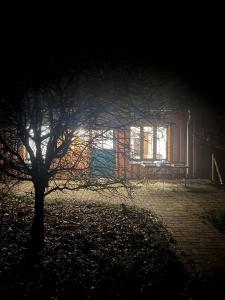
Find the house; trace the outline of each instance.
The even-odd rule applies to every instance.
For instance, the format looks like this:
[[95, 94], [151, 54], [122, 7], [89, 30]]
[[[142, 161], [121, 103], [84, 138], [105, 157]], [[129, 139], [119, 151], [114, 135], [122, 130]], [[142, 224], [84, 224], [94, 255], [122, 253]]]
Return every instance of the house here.
[[[212, 114], [208, 115], [202, 110], [178, 110], [155, 111], [149, 117], [143, 118], [137, 118], [129, 122], [129, 125], [108, 131], [108, 138], [105, 134], [105, 140], [101, 139], [101, 143], [93, 146], [91, 170], [93, 176], [112, 176], [125, 177], [131, 179], [159, 179], [194, 178], [211, 179], [219, 176], [216, 168], [212, 169], [212, 153], [216, 157], [219, 167], [219, 171], [224, 180], [225, 169], [224, 165], [225, 149], [222, 145], [221, 128], [209, 122], [213, 119]], [[221, 121], [224, 125], [224, 116]], [[219, 134], [216, 140], [216, 133]], [[215, 172], [214, 176], [211, 172]]]
[[[111, 121], [107, 116], [107, 123], [104, 119], [97, 121], [94, 128], [78, 128], [75, 132], [73, 142], [69, 148], [66, 155], [60, 158], [60, 164], [66, 167], [62, 172], [62, 177], [66, 177], [68, 169], [78, 177], [84, 172], [93, 177], [125, 177], [130, 179], [155, 178], [174, 178], [175, 175], [185, 177], [189, 171], [189, 158], [187, 149], [190, 112], [184, 111], [163, 111], [155, 110], [146, 116], [134, 114], [126, 115], [127, 122], [116, 119], [111, 113]], [[22, 158], [26, 163], [30, 164], [30, 158], [25, 146], [21, 145], [19, 150]], [[46, 154], [48, 141], [47, 139], [42, 142], [42, 150], [44, 159]], [[35, 144], [32, 138], [33, 134], [31, 131], [29, 144], [35, 154], [36, 150]], [[43, 135], [48, 134], [48, 126], [42, 127]], [[53, 167], [59, 163], [56, 159], [53, 163]]]
[[101, 136], [101, 141], [93, 146], [91, 167], [93, 175], [101, 176], [107, 175], [114, 175], [120, 177], [125, 177], [131, 179], [156, 178], [174, 178], [187, 176], [190, 171], [188, 167], [189, 161], [189, 157], [188, 144], [190, 113], [186, 111], [180, 112], [163, 112], [163, 117], [159, 112], [150, 119], [140, 119], [122, 128], [107, 131], [109, 136]]
[[[131, 113], [129, 119], [126, 115], [127, 122], [120, 122], [111, 115], [111, 120], [107, 119], [95, 124], [95, 128], [77, 128], [74, 140], [66, 155], [59, 162], [66, 167], [59, 178], [66, 178], [69, 170], [78, 178], [85, 173], [95, 178], [114, 177], [133, 179], [156, 179], [197, 178], [211, 178], [211, 162], [212, 148], [200, 142], [201, 135], [203, 130], [199, 115], [188, 110], [154, 110], [150, 114], [139, 116]], [[22, 158], [29, 163], [29, 156], [24, 145], [20, 150]], [[43, 151], [46, 152], [46, 145], [43, 144]], [[35, 148], [31, 141], [30, 146]], [[59, 163], [55, 160], [54, 164]]]

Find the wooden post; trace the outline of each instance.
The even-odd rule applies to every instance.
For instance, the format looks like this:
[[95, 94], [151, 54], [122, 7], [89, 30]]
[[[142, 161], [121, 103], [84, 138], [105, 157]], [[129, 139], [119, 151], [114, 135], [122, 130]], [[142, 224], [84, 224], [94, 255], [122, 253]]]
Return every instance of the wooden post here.
[[219, 176], [220, 184], [223, 184], [222, 178], [219, 170], [217, 162], [214, 156], [214, 160], [217, 172], [218, 176]]
[[186, 139], [186, 165], [187, 167], [185, 171], [186, 171], [186, 177], [189, 177], [189, 173], [190, 159], [190, 155], [189, 151], [190, 151], [189, 147], [190, 141], [189, 142], [190, 136], [189, 137], [190, 133], [189, 135], [190, 130], [189, 126], [190, 126], [191, 115], [191, 111], [189, 109], [188, 111], [188, 117], [187, 121], [186, 136], [187, 134]]
[[214, 181], [214, 155], [212, 152], [212, 170], [211, 179], [213, 183]]
[[[216, 170], [219, 178], [220, 184], [223, 184], [223, 182], [219, 169], [218, 165], [213, 153], [212, 154], [212, 181], [213, 183], [215, 179], [214, 174], [214, 170], [215, 168], [216, 166]], [[213, 166], [215, 165], [215, 167]]]
[[192, 143], [192, 174], [193, 178], [196, 178], [196, 139], [195, 130], [195, 126], [193, 123], [193, 128]]

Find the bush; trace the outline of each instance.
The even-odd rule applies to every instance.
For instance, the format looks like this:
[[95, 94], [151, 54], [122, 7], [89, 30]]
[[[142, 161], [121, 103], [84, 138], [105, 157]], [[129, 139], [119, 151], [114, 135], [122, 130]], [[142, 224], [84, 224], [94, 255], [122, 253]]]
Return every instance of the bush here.
[[206, 218], [220, 231], [224, 233], [225, 233], [225, 209], [213, 209], [215, 210], [208, 211], [207, 214]]

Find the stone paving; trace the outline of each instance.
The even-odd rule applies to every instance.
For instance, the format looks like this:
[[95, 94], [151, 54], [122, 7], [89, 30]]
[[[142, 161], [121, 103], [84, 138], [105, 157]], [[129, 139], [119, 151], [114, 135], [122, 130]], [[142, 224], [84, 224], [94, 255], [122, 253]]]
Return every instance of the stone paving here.
[[[135, 191], [133, 200], [125, 200], [127, 204], [136, 205], [142, 208], [149, 209], [155, 213], [166, 227], [173, 237], [177, 244], [177, 252], [187, 269], [194, 275], [208, 279], [212, 278], [225, 279], [225, 234], [220, 232], [204, 218], [208, 210], [221, 208], [225, 209], [225, 191], [212, 186], [203, 182], [194, 181], [186, 187], [179, 183], [177, 184], [157, 183], [143, 184]], [[79, 200], [109, 201], [120, 204], [121, 200], [118, 196], [109, 198], [98, 194], [85, 191], [86, 192], [79, 192]]]
[[188, 270], [197, 275], [207, 279], [212, 278], [225, 279], [225, 235], [219, 231], [203, 217], [208, 210], [221, 208], [225, 209], [225, 192], [211, 187], [205, 187], [205, 192], [203, 188], [198, 189], [189, 187], [186, 189], [175, 191], [168, 190], [160, 191], [155, 191], [150, 188], [146, 187], [136, 192], [135, 197], [136, 205], [153, 211], [159, 216], [162, 222], [167, 228], [177, 243], [178, 254], [186, 266]]

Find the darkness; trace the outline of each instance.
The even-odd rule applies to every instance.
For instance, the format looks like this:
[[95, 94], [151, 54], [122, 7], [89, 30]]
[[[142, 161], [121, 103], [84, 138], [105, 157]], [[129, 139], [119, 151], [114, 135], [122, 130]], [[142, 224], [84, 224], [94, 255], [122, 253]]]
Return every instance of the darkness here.
[[[47, 13], [48, 22], [46, 24], [44, 14], [37, 17], [30, 16], [24, 21], [22, 17], [10, 27], [4, 26], [2, 30], [1, 65], [1, 74], [3, 78], [2, 90], [3, 96], [11, 93], [15, 86], [14, 82], [19, 82], [32, 73], [31, 85], [50, 80], [52, 76], [58, 76], [59, 69], [67, 68], [73, 62], [85, 61], [86, 65], [93, 63], [97, 65], [103, 61], [109, 61], [113, 65], [121, 64], [132, 66], [142, 65], [145, 69], [153, 67], [157, 68], [164, 72], [168, 70], [175, 73], [187, 82], [200, 96], [202, 105], [224, 108], [223, 93], [224, 49], [222, 38], [222, 23], [218, 12], [210, 11], [205, 11], [203, 7], [198, 10], [189, 8], [173, 14], [168, 11], [156, 11], [157, 15], [153, 14], [154, 9], [143, 11], [143, 16], [137, 8], [136, 13], [130, 14], [128, 10], [124, 12], [120, 10], [116, 11], [111, 7], [104, 13], [94, 14], [86, 14], [85, 10], [80, 17], [78, 11], [74, 12], [73, 18], [69, 15], [64, 19], [52, 13], [53, 21]], [[57, 61], [57, 70], [51, 67]]]
[[[211, 8], [206, 12], [202, 6], [200, 10], [184, 7], [178, 12], [171, 7], [173, 14], [166, 7], [164, 11], [150, 7], [143, 8], [143, 15], [139, 12], [137, 7], [133, 7], [136, 13], [130, 14], [128, 5], [124, 11], [120, 9], [115, 10], [109, 4], [104, 13], [99, 9], [98, 14], [90, 10], [90, 16], [85, 9], [82, 16], [76, 7], [71, 8], [70, 14], [55, 14], [53, 6], [49, 14], [44, 7], [41, 12], [34, 15], [37, 8], [33, 9], [32, 13], [26, 13], [26, 19], [17, 11], [17, 19], [11, 16], [0, 28], [0, 68], [1, 80], [0, 99], [11, 99], [15, 101], [25, 93], [28, 88], [35, 88], [42, 84], [48, 84], [81, 68], [92, 70], [98, 69], [105, 65], [112, 69], [125, 70], [128, 74], [133, 73], [140, 69], [146, 71], [157, 70], [161, 73], [169, 73], [178, 78], [187, 85], [196, 97], [187, 98], [187, 105], [196, 106], [201, 109], [207, 108], [210, 112], [210, 121], [215, 120], [211, 111], [222, 110], [223, 114], [217, 127], [222, 131], [220, 140], [224, 141], [223, 135], [225, 131], [224, 116], [225, 109], [224, 92], [224, 74], [225, 66], [223, 38], [224, 34], [220, 15]], [[215, 154], [224, 164], [224, 142]], [[199, 123], [207, 127], [209, 122], [202, 114]], [[172, 279], [175, 277], [166, 275]], [[58, 234], [56, 229], [53, 233]], [[205, 157], [202, 158], [203, 165]]]

